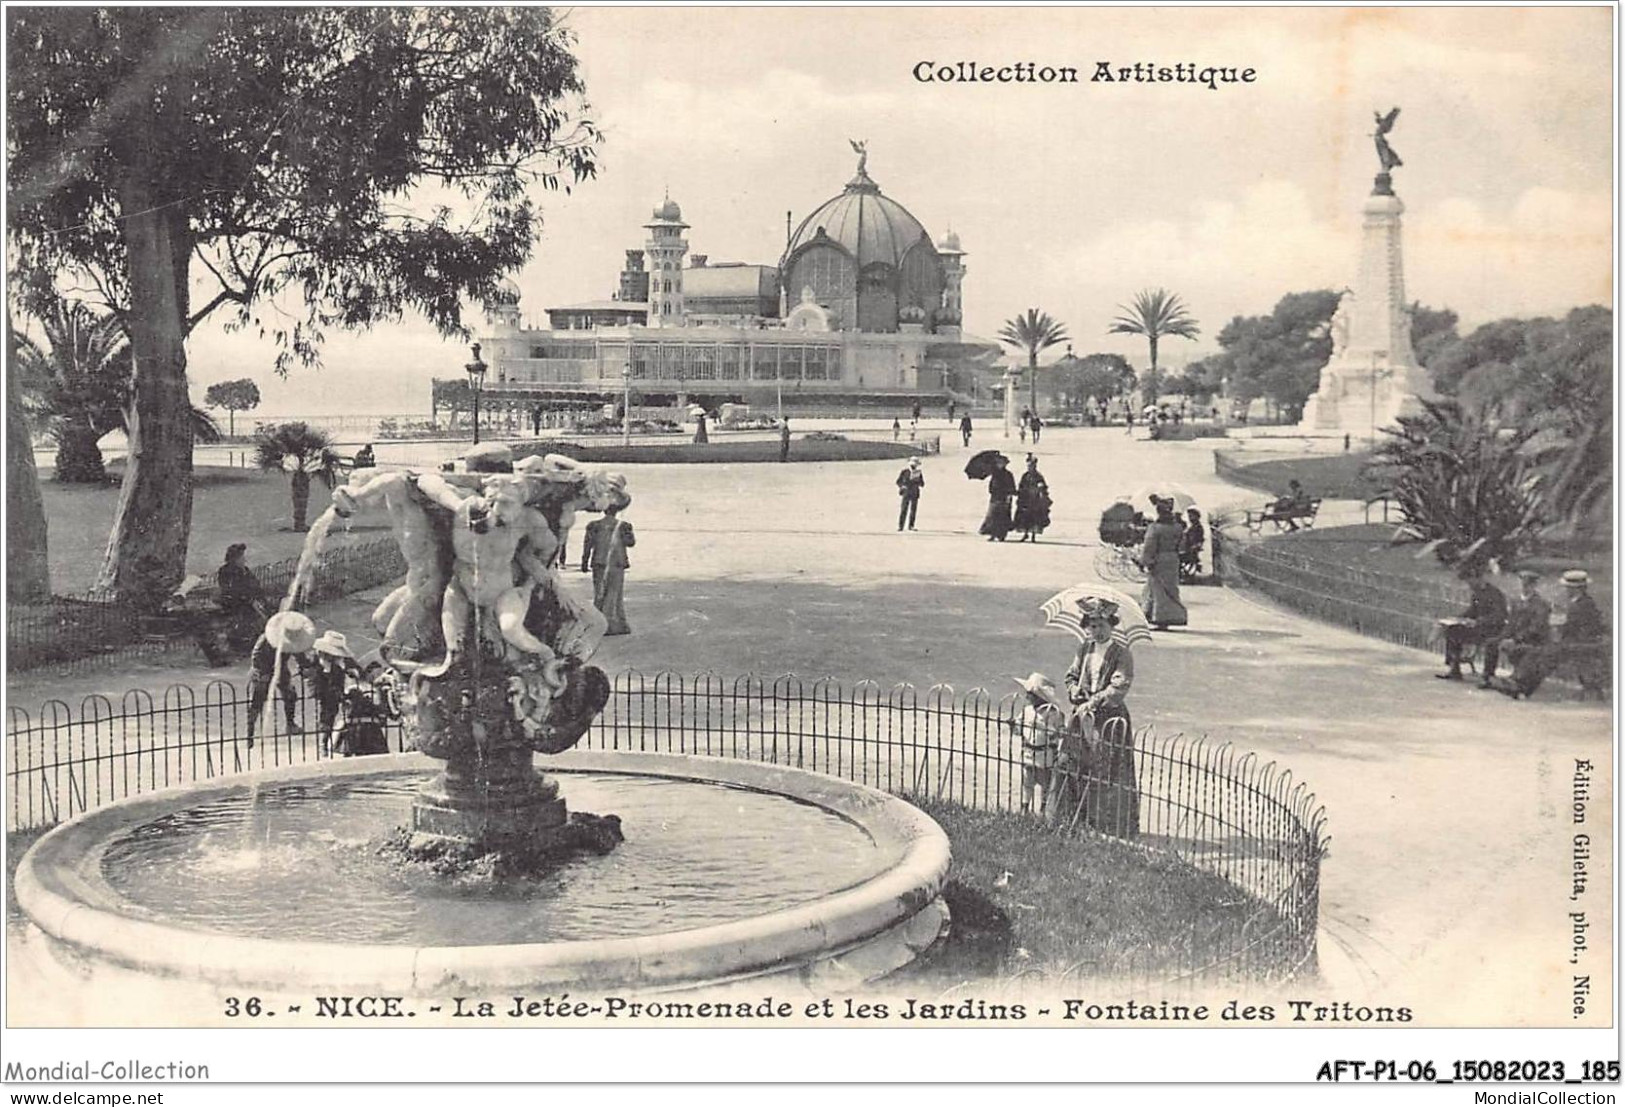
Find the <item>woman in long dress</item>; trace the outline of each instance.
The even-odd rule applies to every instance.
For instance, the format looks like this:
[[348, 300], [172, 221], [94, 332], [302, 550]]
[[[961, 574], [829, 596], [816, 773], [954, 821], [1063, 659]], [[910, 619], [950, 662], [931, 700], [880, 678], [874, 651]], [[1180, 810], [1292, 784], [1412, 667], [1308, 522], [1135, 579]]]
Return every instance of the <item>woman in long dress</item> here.
[[1117, 605], [1092, 597], [1079, 601], [1081, 623], [1087, 636], [1066, 676], [1066, 685], [1076, 714], [1055, 766], [1046, 817], [1052, 824], [1070, 828], [1080, 819], [1099, 832], [1122, 838], [1134, 838], [1138, 832], [1138, 798], [1132, 724], [1125, 698], [1133, 680], [1133, 654], [1129, 644], [1113, 638], [1113, 628], [1118, 624]]
[[1141, 602], [1148, 621], [1157, 629], [1186, 625], [1188, 621], [1187, 611], [1180, 601], [1179, 582], [1179, 553], [1182, 530], [1174, 514], [1173, 503], [1168, 499], [1157, 499], [1157, 519], [1148, 526], [1139, 561], [1148, 575], [1142, 595]]
[[1036, 541], [1036, 536], [1049, 526], [1051, 501], [1046, 480], [1038, 470], [1036, 456], [1029, 454], [1026, 461], [1027, 468], [1018, 485], [1013, 528], [1022, 532], [1021, 542]]
[[1011, 503], [1016, 491], [1015, 481], [1008, 470], [1008, 460], [1001, 455], [994, 459], [995, 467], [989, 478], [989, 508], [978, 533], [988, 535], [988, 541], [1004, 541], [1011, 528]]

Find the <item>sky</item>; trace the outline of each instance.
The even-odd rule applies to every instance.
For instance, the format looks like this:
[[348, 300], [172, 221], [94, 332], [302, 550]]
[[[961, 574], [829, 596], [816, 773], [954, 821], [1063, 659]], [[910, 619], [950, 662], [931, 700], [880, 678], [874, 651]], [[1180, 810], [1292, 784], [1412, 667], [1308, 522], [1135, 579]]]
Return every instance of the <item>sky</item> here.
[[[1371, 138], [1374, 112], [1403, 109], [1389, 140], [1406, 163], [1393, 174], [1404, 205], [1405, 281], [1409, 298], [1459, 312], [1464, 329], [1499, 317], [1559, 314], [1584, 303], [1612, 303], [1612, 10], [1594, 8], [1250, 9], [608, 9], [569, 10], [587, 90], [586, 114], [604, 130], [599, 173], [567, 194], [537, 191], [545, 223], [530, 263], [516, 275], [524, 317], [542, 322], [544, 306], [610, 296], [627, 249], [642, 245], [645, 221], [667, 192], [682, 205], [692, 251], [719, 261], [777, 262], [789, 211], [794, 222], [841, 189], [856, 168], [849, 138], [867, 141], [869, 175], [938, 238], [951, 226], [966, 252], [965, 330], [991, 337], [1004, 319], [1035, 306], [1066, 324], [1076, 353], [1119, 352], [1143, 364], [1144, 341], [1105, 333], [1119, 306], [1145, 287], [1180, 293], [1202, 329], [1198, 341], [1165, 340], [1161, 357], [1174, 365], [1216, 349], [1214, 336], [1232, 316], [1266, 313], [1284, 293], [1353, 282], [1360, 205], [1378, 168]], [[430, 379], [460, 375], [468, 347], [443, 341], [425, 321], [414, 318], [364, 334], [329, 336], [322, 366], [275, 378], [270, 343], [206, 323], [189, 340], [194, 395], [216, 380], [254, 376], [264, 394], [258, 415], [427, 413]], [[917, 82], [919, 62], [1076, 67], [1075, 84]], [[1099, 62], [1254, 69], [1254, 81], [1218, 85], [1090, 81]]]

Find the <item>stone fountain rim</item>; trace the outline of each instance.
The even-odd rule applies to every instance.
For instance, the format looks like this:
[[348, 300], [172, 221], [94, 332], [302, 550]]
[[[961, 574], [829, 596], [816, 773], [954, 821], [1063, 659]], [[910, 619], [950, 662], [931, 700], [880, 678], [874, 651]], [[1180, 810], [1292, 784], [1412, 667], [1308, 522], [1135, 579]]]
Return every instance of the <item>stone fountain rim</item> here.
[[256, 771], [131, 797], [80, 816], [48, 832], [23, 856], [13, 885], [23, 911], [53, 942], [136, 971], [233, 987], [369, 989], [383, 993], [450, 994], [447, 990], [569, 986], [658, 988], [742, 978], [791, 965], [813, 963], [862, 946], [887, 932], [906, 931], [911, 920], [935, 910], [950, 857], [947, 836], [928, 815], [898, 797], [833, 776], [775, 764], [687, 754], [579, 750], [537, 760], [544, 771], [655, 777], [748, 788], [811, 804], [864, 828], [891, 862], [880, 873], [852, 887], [794, 907], [712, 926], [630, 937], [511, 945], [421, 946], [292, 942], [187, 929], [123, 913], [114, 906], [122, 901], [100, 875], [101, 856], [123, 831], [177, 810], [259, 786], [438, 770], [441, 763], [415, 753], [367, 757]]

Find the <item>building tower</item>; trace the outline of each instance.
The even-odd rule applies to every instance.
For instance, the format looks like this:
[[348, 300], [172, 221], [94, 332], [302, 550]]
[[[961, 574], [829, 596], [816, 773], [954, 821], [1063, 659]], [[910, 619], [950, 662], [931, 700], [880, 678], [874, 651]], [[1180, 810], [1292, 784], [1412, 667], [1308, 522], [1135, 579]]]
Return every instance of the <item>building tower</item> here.
[[961, 330], [963, 315], [962, 284], [965, 270], [960, 240], [956, 233], [950, 228], [936, 249], [943, 264], [944, 284], [941, 307], [936, 314], [938, 334], [956, 335]]
[[617, 298], [621, 301], [632, 303], [647, 303], [649, 295], [649, 275], [645, 268], [645, 255], [643, 249], [629, 249], [624, 252], [626, 256], [625, 265], [620, 275]]
[[682, 284], [685, 256], [690, 246], [683, 233], [690, 226], [683, 222], [679, 205], [668, 197], [654, 212], [651, 221], [643, 226], [650, 232], [644, 250], [648, 258], [649, 326], [683, 326], [684, 301]]
[[519, 303], [520, 299], [520, 289], [511, 279], [504, 278], [498, 283], [495, 293], [486, 303], [484, 313], [490, 334], [494, 337], [512, 337], [518, 334], [521, 328]]

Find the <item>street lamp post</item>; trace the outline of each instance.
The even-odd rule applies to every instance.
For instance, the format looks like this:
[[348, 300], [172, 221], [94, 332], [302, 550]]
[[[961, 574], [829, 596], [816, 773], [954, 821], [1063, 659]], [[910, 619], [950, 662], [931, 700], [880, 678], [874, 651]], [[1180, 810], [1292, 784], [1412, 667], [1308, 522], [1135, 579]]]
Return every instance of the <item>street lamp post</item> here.
[[630, 444], [630, 400], [632, 371], [630, 366], [625, 366], [622, 371], [623, 385], [623, 446]]
[[480, 397], [484, 377], [488, 367], [481, 357], [481, 344], [477, 342], [472, 345], [473, 359], [465, 367], [470, 382], [473, 402], [473, 445], [477, 446], [480, 441], [479, 433], [480, 427]]

